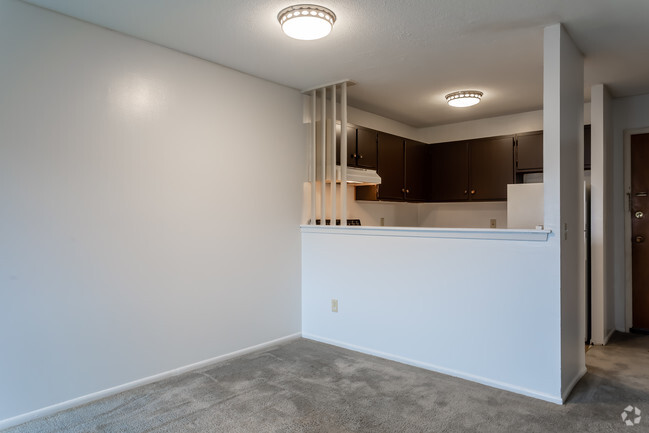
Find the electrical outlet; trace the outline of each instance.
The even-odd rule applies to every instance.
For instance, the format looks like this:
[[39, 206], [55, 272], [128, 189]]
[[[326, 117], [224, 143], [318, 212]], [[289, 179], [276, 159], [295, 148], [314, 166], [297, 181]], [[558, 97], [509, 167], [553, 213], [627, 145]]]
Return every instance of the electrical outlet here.
[[490, 219], [490, 228], [494, 228], [498, 227], [496, 225], [496, 219]]
[[337, 313], [338, 311], [338, 300], [336, 299], [332, 299], [331, 302], [331, 308], [332, 312]]

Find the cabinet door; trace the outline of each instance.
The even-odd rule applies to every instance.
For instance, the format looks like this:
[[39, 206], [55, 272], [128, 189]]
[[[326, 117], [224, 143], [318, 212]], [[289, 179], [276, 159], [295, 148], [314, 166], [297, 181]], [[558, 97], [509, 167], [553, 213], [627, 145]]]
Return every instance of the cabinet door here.
[[543, 130], [531, 133], [523, 134], [517, 136], [517, 162], [516, 169], [519, 171], [526, 171], [530, 172], [535, 171], [542, 171], [543, 167]]
[[383, 200], [402, 201], [404, 198], [403, 192], [404, 186], [404, 153], [403, 138], [380, 132], [378, 134], [378, 173], [381, 178], [381, 183], [378, 188], [378, 199]]
[[468, 199], [468, 181], [469, 177], [468, 166], [468, 142], [449, 142], [430, 145], [431, 159], [430, 166], [430, 192], [431, 200], [435, 202], [456, 201], [463, 201]]
[[405, 140], [405, 197], [407, 201], [423, 201], [427, 200], [428, 196], [429, 183], [426, 179], [426, 175], [429, 167], [428, 154], [426, 144], [409, 140]]
[[[356, 155], [357, 153], [356, 148], [357, 144], [356, 131], [356, 127], [348, 124], [347, 127], [347, 166], [356, 166]], [[340, 166], [340, 152], [341, 146], [340, 142], [341, 130], [342, 127], [341, 124], [336, 124], [336, 164]]]
[[513, 183], [513, 137], [508, 137], [471, 140], [469, 144], [470, 200], [507, 200], [507, 184]]
[[358, 128], [356, 141], [357, 145], [357, 166], [362, 168], [375, 169], [377, 168], [377, 131], [362, 128]]

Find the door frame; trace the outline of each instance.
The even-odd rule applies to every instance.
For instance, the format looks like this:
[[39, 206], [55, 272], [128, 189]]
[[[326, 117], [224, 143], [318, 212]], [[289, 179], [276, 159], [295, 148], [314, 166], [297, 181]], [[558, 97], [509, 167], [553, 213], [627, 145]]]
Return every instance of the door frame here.
[[625, 260], [625, 331], [629, 332], [633, 324], [632, 309], [632, 246], [631, 242], [632, 232], [632, 221], [631, 210], [629, 204], [629, 199], [631, 191], [631, 136], [634, 135], [649, 133], [649, 127], [635, 129], [629, 129], [624, 131], [624, 219], [625, 229], [624, 248], [625, 252], [624, 256]]

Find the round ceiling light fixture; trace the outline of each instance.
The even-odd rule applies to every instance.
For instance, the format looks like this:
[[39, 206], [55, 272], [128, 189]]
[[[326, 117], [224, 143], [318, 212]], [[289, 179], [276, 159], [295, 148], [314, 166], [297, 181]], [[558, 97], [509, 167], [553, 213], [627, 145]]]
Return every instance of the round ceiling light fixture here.
[[301, 4], [288, 7], [280, 11], [277, 18], [285, 34], [293, 38], [303, 40], [313, 40], [322, 38], [328, 35], [331, 31], [336, 20], [335, 14], [330, 10], [324, 7], [310, 4]]
[[475, 90], [463, 90], [450, 93], [445, 96], [448, 105], [455, 107], [467, 107], [475, 105], [479, 103], [483, 95], [483, 92]]

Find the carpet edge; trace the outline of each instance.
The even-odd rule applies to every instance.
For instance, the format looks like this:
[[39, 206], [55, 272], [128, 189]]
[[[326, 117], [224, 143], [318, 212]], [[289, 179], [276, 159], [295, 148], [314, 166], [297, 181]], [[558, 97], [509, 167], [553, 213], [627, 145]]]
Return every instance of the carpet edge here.
[[564, 401], [561, 395], [557, 396], [529, 389], [460, 371], [447, 368], [424, 362], [411, 359], [397, 355], [383, 352], [369, 348], [343, 342], [303, 332], [301, 337], [308, 339], [371, 355], [436, 372], [463, 379], [522, 395], [553, 403], [558, 405], [562, 405]]
[[198, 369], [230, 359], [238, 357], [276, 345], [288, 342], [302, 337], [302, 332], [292, 334], [232, 352], [180, 367], [113, 387], [85, 395], [39, 409], [5, 419], [0, 420], [0, 430], [6, 429], [12, 427], [37, 419], [52, 415], [62, 411], [118, 394], [119, 393]]

